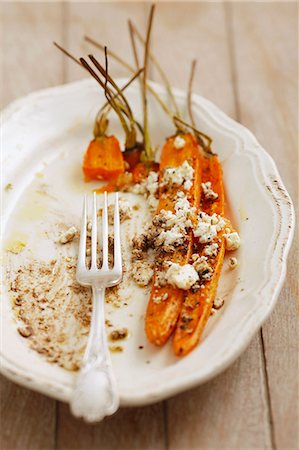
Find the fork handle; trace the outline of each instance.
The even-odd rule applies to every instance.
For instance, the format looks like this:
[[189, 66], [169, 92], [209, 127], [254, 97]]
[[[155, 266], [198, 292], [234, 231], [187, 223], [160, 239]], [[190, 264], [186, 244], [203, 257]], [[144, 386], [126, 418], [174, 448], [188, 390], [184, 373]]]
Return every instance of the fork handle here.
[[97, 286], [92, 286], [92, 314], [90, 332], [83, 360], [83, 364], [77, 378], [76, 383], [71, 402], [71, 409], [73, 414], [77, 417], [81, 417], [90, 422], [100, 421], [106, 416], [113, 414], [119, 408], [119, 396], [116, 381], [112, 370], [110, 356], [107, 343], [105, 324], [104, 304], [105, 294], [105, 289]]

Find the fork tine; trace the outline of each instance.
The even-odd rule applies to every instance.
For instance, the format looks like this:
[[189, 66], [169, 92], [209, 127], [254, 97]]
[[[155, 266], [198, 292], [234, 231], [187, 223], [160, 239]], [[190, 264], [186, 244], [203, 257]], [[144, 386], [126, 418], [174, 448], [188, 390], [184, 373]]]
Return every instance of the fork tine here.
[[102, 242], [103, 254], [102, 269], [107, 270], [109, 269], [108, 258], [108, 214], [107, 197], [107, 193], [105, 190], [104, 195], [104, 202], [102, 216]]
[[92, 227], [91, 246], [91, 269], [97, 269], [97, 201], [96, 194], [95, 191], [93, 195], [92, 212]]
[[114, 220], [114, 265], [113, 269], [118, 272], [121, 273], [122, 269], [122, 258], [121, 253], [120, 232], [120, 225], [119, 204], [119, 196], [117, 192], [115, 194], [115, 199]]
[[86, 254], [86, 249], [87, 219], [87, 197], [85, 194], [83, 201], [82, 217], [81, 224], [80, 236], [79, 247], [78, 258], [77, 273], [80, 269], [81, 270], [86, 268], [85, 262]]

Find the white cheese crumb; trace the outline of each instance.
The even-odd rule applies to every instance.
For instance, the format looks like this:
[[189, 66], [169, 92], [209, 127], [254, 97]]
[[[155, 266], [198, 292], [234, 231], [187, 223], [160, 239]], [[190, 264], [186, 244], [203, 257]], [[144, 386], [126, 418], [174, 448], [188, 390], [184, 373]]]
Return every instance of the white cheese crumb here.
[[213, 243], [204, 247], [203, 254], [209, 257], [213, 257], [217, 256], [218, 251], [218, 247], [219, 247], [217, 243]]
[[158, 200], [156, 197], [159, 188], [158, 177], [158, 172], [151, 171], [145, 179], [140, 183], [136, 184], [131, 188], [131, 192], [138, 195], [144, 195], [147, 199], [148, 206], [151, 212], [155, 212], [157, 208], [158, 204]]
[[192, 265], [186, 264], [182, 266], [178, 264], [174, 263], [170, 263], [170, 265], [165, 274], [166, 281], [173, 286], [183, 290], [187, 290], [191, 288], [199, 279], [199, 277], [196, 271]]
[[208, 243], [212, 241], [217, 235], [217, 231], [216, 226], [205, 222], [199, 222], [196, 229], [194, 231], [194, 236], [199, 238], [200, 243]]
[[136, 183], [138, 184], [133, 185], [131, 189], [131, 191], [132, 193], [137, 195], [141, 195], [146, 193], [146, 190], [144, 185], [140, 183]]
[[229, 263], [228, 264], [230, 269], [233, 270], [238, 266], [238, 262], [237, 258], [233, 257], [232, 256], [229, 260]]
[[144, 181], [144, 183], [145, 187], [149, 194], [155, 195], [157, 193], [158, 189], [158, 173], [154, 171], [151, 171], [148, 176]]
[[132, 277], [136, 283], [137, 284], [142, 287], [147, 286], [150, 282], [153, 276], [153, 271], [152, 264], [149, 263], [144, 261], [137, 261], [133, 264], [132, 269]]
[[239, 236], [237, 232], [234, 232], [225, 234], [224, 235], [226, 245], [226, 249], [229, 251], [237, 250], [240, 246], [241, 241]]
[[204, 183], [201, 184], [205, 198], [208, 200], [214, 200], [218, 198], [218, 194], [213, 191], [211, 187], [211, 181]]
[[179, 135], [178, 134], [175, 138], [173, 143], [175, 148], [178, 149], [180, 149], [184, 147], [186, 142], [185, 142], [184, 138], [183, 138]]
[[178, 186], [182, 185], [187, 190], [191, 188], [193, 180], [194, 174], [194, 170], [193, 168], [186, 159], [181, 166], [175, 167], [170, 167], [165, 169], [164, 172], [161, 184], [161, 188], [166, 185], [171, 186]]
[[151, 212], [155, 212], [157, 210], [158, 204], [158, 199], [152, 194], [150, 194], [147, 199], [147, 201], [149, 208]]
[[65, 244], [70, 242], [74, 239], [78, 232], [76, 228], [76, 227], [73, 226], [71, 227], [61, 235], [59, 241], [61, 244]]
[[226, 222], [222, 217], [215, 214], [211, 216], [205, 213], [201, 212], [198, 217], [198, 223], [194, 231], [194, 236], [198, 237], [200, 242], [201, 243], [205, 244], [209, 243], [216, 237], [218, 232], [225, 226]]
[[188, 228], [193, 226], [191, 219], [191, 217], [195, 214], [196, 210], [196, 208], [191, 206], [190, 202], [188, 201], [187, 197], [184, 192], [180, 191], [178, 191], [176, 198], [174, 207], [177, 220], [176, 224], [185, 228]]
[[[177, 217], [175, 214], [168, 210], [164, 210], [164, 209], [160, 211], [159, 216], [164, 224], [165, 224], [165, 228], [169, 229], [173, 227], [176, 223], [177, 221]], [[156, 217], [158, 217], [157, 215]]]
[[174, 246], [180, 245], [183, 243], [185, 235], [180, 231], [178, 227], [174, 227], [169, 230], [165, 231], [164, 229], [157, 238], [155, 243], [159, 246], [163, 246], [163, 249], [167, 252], [172, 251], [174, 250]]
[[185, 184], [183, 185], [185, 190], [190, 190], [192, 186], [192, 184], [193, 184], [191, 180], [187, 180], [183, 183]]

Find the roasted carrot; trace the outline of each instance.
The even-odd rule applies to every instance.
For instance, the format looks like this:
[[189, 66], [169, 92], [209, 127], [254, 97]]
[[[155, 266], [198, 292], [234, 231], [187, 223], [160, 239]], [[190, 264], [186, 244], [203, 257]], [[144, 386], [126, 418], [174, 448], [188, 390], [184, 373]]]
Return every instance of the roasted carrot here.
[[104, 185], [100, 188], [94, 189], [94, 192], [98, 193], [96, 194], [101, 194], [105, 192], [115, 192], [117, 189], [116, 182], [115, 180], [113, 181], [108, 183]]
[[[176, 355], [181, 356], [187, 354], [198, 344], [206, 323], [210, 315], [217, 288], [224, 257], [225, 249], [225, 244], [223, 235], [224, 231], [220, 231], [217, 236], [218, 242], [218, 252], [216, 257], [212, 260], [210, 264], [213, 270], [213, 274], [211, 280], [205, 282], [202, 287], [197, 292], [189, 291], [186, 295], [176, 327], [173, 342], [173, 348]], [[211, 215], [215, 213], [221, 216], [224, 214], [224, 192], [222, 178], [222, 169], [217, 155], [212, 154], [204, 157], [203, 161], [202, 178], [203, 183], [210, 181], [213, 191], [218, 194], [218, 198], [212, 202], [207, 200], [202, 195], [201, 207], [201, 211]], [[203, 250], [204, 244], [200, 244], [199, 240], [195, 236], [194, 241], [195, 252], [201, 255]]]
[[140, 183], [148, 174], [148, 168], [146, 163], [139, 162], [132, 170], [133, 178], [134, 183]]
[[104, 136], [97, 137], [91, 141], [84, 156], [83, 165], [83, 171], [86, 181], [93, 179], [103, 179], [110, 180], [115, 178], [119, 175], [124, 172], [124, 162], [119, 143], [115, 136], [110, 136], [102, 135]]
[[142, 147], [138, 148], [137, 146], [135, 149], [131, 150], [126, 150], [123, 155], [124, 157], [124, 159], [127, 164], [128, 170], [133, 171], [133, 170], [140, 161], [141, 154], [142, 150]]
[[[184, 295], [183, 291], [168, 285], [162, 287], [157, 285], [156, 280], [161, 269], [158, 262], [155, 268], [154, 281], [146, 313], [145, 327], [147, 336], [150, 342], [159, 346], [163, 345], [168, 339], [174, 328], [181, 310]], [[188, 198], [192, 206], [199, 207], [200, 197], [200, 191], [197, 187], [201, 182], [201, 150], [193, 135], [188, 133], [184, 135], [185, 145], [180, 149], [175, 148], [174, 143], [175, 137], [168, 138], [162, 150], [160, 165], [160, 178], [164, 169], [168, 167], [175, 167], [180, 166], [186, 159], [194, 169], [194, 180], [193, 185], [190, 190]], [[158, 212], [163, 209], [166, 210], [174, 211], [175, 198], [177, 193], [182, 187], [173, 187], [168, 190], [166, 196], [161, 189], [159, 197]], [[173, 253], [171, 257], [171, 261], [182, 265], [188, 262], [192, 252], [192, 233], [190, 232], [185, 244], [184, 249], [180, 248]], [[162, 302], [158, 300], [166, 293], [168, 298]]]

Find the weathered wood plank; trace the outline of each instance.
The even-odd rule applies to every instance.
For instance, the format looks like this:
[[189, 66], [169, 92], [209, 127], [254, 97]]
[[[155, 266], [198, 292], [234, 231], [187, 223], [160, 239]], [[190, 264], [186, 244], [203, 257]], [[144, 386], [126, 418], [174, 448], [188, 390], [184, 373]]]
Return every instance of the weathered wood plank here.
[[60, 3], [37, 3], [13, 2], [1, 4], [2, 20], [2, 37], [1, 41], [2, 57], [2, 78], [4, 89], [1, 89], [1, 102], [2, 106], [15, 99], [36, 90], [63, 83], [63, 70], [62, 65], [63, 57], [54, 48], [52, 41], [61, 37], [62, 33], [62, 8]]
[[206, 384], [168, 401], [169, 433], [169, 446], [170, 450], [191, 449], [201, 450], [216, 449], [271, 449], [270, 433], [268, 423], [268, 411], [263, 378], [262, 357], [259, 338], [256, 337], [242, 356], [225, 372]]
[[[57, 444], [58, 449], [98, 449], [113, 450], [132, 449], [153, 450], [164, 449], [164, 442], [163, 405], [159, 404], [142, 408], [122, 409], [114, 416], [97, 425], [92, 426], [78, 420], [71, 416], [67, 405], [59, 404]], [[146, 17], [147, 5], [140, 3], [101, 3], [97, 4], [93, 3], [86, 5], [73, 3], [68, 5], [66, 15], [67, 20], [66, 29], [66, 40], [63, 44], [77, 55], [87, 54], [92, 51], [96, 55], [102, 57], [101, 53], [93, 49], [90, 45], [83, 42], [83, 34], [88, 34], [104, 43], [127, 59], [131, 58], [130, 43], [127, 30], [127, 18], [131, 17], [134, 21], [144, 27]], [[88, 75], [70, 61], [67, 61], [67, 81], [83, 78]], [[121, 76], [127, 76], [128, 72], [112, 61], [108, 64], [114, 77]]]
[[[1, 91], [1, 104], [5, 105], [19, 96], [24, 95], [34, 90], [62, 83], [62, 59], [52, 47], [53, 35], [61, 35], [61, 5], [44, 3], [1, 3], [1, 21], [2, 35], [1, 46], [3, 55], [1, 67], [2, 81], [4, 87]], [[55, 436], [55, 401], [46, 397], [18, 386], [1, 376], [1, 446], [2, 450], [49, 449], [54, 448]]]
[[1, 429], [0, 448], [3, 450], [48, 450], [54, 448], [55, 438], [55, 401], [37, 393], [35, 393], [25, 388], [20, 387], [1, 376], [0, 390], [1, 406]]
[[228, 114], [233, 116], [235, 112], [233, 89], [230, 68], [229, 50], [225, 33], [225, 20], [222, 4], [210, 4], [203, 2], [199, 3], [176, 3], [175, 8], [170, 4], [158, 4], [153, 30], [153, 47], [156, 55], [168, 75], [172, 85], [186, 90], [189, 77], [192, 59], [197, 58], [197, 71], [194, 81], [194, 92], [201, 94], [211, 100]]
[[[83, 3], [71, 3], [66, 6], [65, 18], [70, 25], [66, 29], [64, 45], [76, 56], [86, 56], [91, 53], [98, 57], [100, 61], [104, 61], [102, 52], [84, 40], [84, 35], [88, 35], [122, 56], [124, 59], [133, 64], [133, 55], [130, 46], [127, 21], [129, 17], [144, 28], [147, 9], [145, 3], [120, 2], [122, 3], [106, 2], [90, 3], [87, 5]], [[71, 61], [67, 60], [67, 67], [66, 76], [68, 81], [72, 81], [88, 77], [87, 73]], [[122, 68], [121, 65], [110, 58], [109, 61], [109, 71], [114, 78], [131, 75], [127, 69]]]
[[[234, 42], [238, 92], [241, 118], [243, 123], [251, 129], [276, 162], [286, 186], [295, 201], [298, 195], [297, 186], [298, 164], [296, 148], [298, 148], [298, 125], [297, 120], [298, 98], [298, 40], [297, 5], [283, 2], [274, 5], [270, 3], [238, 5], [232, 4]], [[296, 310], [296, 298], [298, 298], [298, 281], [297, 265], [298, 247], [295, 243], [289, 259], [287, 278], [276, 308], [263, 328], [263, 338], [265, 350], [265, 360], [271, 406], [271, 417], [273, 421], [273, 441], [277, 448], [297, 448], [299, 443], [298, 430], [298, 330]]]
[[88, 449], [89, 450], [97, 449], [106, 450], [121, 450], [125, 449], [136, 450], [159, 450], [164, 448], [163, 411], [160, 404], [141, 408], [127, 408], [119, 410], [114, 416], [107, 418], [99, 424], [89, 425], [81, 421], [74, 418], [70, 413], [67, 405], [60, 404], [58, 420], [57, 449], [66, 450]]
[[[205, 385], [167, 401], [168, 431], [169, 449], [271, 448], [270, 428], [261, 343], [260, 335], [258, 335], [241, 358], [226, 372]], [[176, 4], [176, 16], [171, 13], [172, 5], [160, 4], [155, 25], [158, 38], [155, 43], [155, 50], [171, 78], [173, 84], [182, 87], [186, 86], [189, 68], [188, 62], [196, 56], [198, 60], [198, 73], [194, 90], [201, 93], [213, 101], [229, 114], [237, 118], [237, 109], [234, 93], [234, 76], [231, 65], [230, 42], [228, 31], [229, 22], [222, 4], [190, 4]]]

